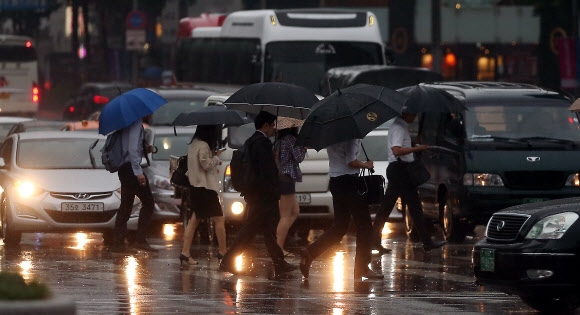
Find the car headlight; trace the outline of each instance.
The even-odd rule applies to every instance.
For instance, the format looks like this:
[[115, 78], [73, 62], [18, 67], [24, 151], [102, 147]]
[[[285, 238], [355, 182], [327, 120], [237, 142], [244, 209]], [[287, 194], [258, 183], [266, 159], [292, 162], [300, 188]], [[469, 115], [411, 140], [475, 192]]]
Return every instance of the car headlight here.
[[578, 173], [573, 174], [569, 175], [565, 183], [565, 186], [569, 186], [578, 187], [580, 186], [580, 174]]
[[158, 188], [166, 190], [172, 190], [173, 188], [173, 186], [171, 184], [169, 179], [165, 177], [157, 175], [154, 175], [153, 178], [153, 185]]
[[501, 178], [498, 174], [484, 173], [466, 173], [463, 177], [463, 185], [468, 186], [482, 186], [491, 187], [496, 186], [494, 187], [504, 186], [503, 180]]
[[17, 191], [20, 197], [26, 198], [37, 195], [43, 192], [43, 190], [35, 186], [32, 182], [26, 181], [16, 181], [15, 184], [16, 191]]
[[560, 239], [574, 222], [578, 219], [578, 214], [571, 212], [565, 212], [546, 217], [538, 221], [530, 230], [525, 237], [527, 239]]

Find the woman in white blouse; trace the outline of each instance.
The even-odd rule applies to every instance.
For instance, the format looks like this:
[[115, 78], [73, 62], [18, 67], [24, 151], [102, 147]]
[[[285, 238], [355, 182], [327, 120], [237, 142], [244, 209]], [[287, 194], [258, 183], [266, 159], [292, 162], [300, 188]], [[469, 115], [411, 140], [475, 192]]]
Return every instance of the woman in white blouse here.
[[218, 259], [222, 258], [226, 251], [226, 242], [225, 221], [219, 200], [218, 193], [218, 170], [217, 166], [222, 163], [219, 156], [222, 151], [218, 150], [218, 135], [221, 128], [216, 125], [199, 125], [189, 146], [188, 153], [188, 169], [187, 173], [190, 183], [190, 202], [192, 213], [187, 226], [184, 232], [184, 242], [182, 251], [179, 257], [181, 263], [185, 262], [191, 266], [198, 263], [190, 257], [190, 249], [195, 231], [201, 219], [207, 219], [211, 218], [214, 222], [219, 251], [217, 255]]

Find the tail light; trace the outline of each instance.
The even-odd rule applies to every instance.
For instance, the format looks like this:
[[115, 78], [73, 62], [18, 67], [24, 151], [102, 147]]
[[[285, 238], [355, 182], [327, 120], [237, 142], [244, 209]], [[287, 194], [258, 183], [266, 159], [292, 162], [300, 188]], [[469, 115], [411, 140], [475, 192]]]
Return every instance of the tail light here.
[[32, 100], [34, 103], [38, 103], [40, 98], [38, 85], [35, 83], [33, 83], [32, 92]]
[[96, 95], [94, 95], [93, 98], [93, 102], [96, 104], [103, 105], [108, 103], [109, 102], [109, 98], [104, 96]]

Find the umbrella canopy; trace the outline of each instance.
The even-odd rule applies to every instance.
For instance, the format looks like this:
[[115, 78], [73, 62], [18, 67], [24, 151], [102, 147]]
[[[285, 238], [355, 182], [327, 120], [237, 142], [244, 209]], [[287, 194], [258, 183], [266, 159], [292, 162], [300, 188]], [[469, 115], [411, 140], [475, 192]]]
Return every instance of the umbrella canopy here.
[[291, 84], [280, 82], [266, 82], [247, 85], [233, 94], [223, 103], [229, 109], [234, 109], [243, 111], [251, 114], [256, 115], [261, 111], [266, 111], [278, 116], [290, 117], [294, 118], [303, 119], [309, 114], [311, 108], [318, 100], [315, 94], [305, 88]]
[[319, 150], [336, 143], [353, 139], [362, 139], [371, 131], [391, 118], [399, 116], [407, 98], [396, 91], [388, 88], [372, 85], [358, 84], [343, 90], [335, 92], [317, 103], [313, 108], [310, 114], [306, 119], [299, 133], [298, 140], [301, 145]]
[[299, 119], [286, 117], [278, 117], [277, 120], [276, 126], [278, 130], [286, 129], [295, 127], [299, 127], [303, 125], [304, 121]]
[[176, 126], [208, 125], [225, 125], [226, 127], [243, 125], [253, 121], [246, 112], [235, 110], [229, 110], [222, 106], [208, 106], [179, 114], [171, 125]]
[[580, 99], [576, 99], [578, 100], [575, 100], [569, 108], [570, 111], [575, 112], [580, 112]]
[[167, 103], [167, 100], [150, 90], [145, 88], [135, 88], [116, 97], [104, 106], [99, 116], [99, 134], [106, 135], [114, 131], [127, 127], [139, 119], [153, 113], [158, 108]]
[[420, 84], [411, 86], [398, 89], [396, 90], [409, 98], [404, 107], [402, 112], [415, 113], [435, 112], [444, 113], [459, 113], [467, 109], [462, 102], [446, 91], [441, 89], [431, 87]]

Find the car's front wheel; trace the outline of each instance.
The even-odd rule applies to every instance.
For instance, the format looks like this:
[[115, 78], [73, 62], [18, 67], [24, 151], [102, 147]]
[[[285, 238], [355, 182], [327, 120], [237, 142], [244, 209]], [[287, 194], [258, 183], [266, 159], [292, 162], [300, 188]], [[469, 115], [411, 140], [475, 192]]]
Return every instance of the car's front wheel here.
[[523, 302], [535, 309], [541, 312], [551, 313], [558, 312], [556, 313], [572, 311], [580, 306], [580, 292], [576, 292], [561, 296], [553, 297], [547, 296], [543, 294], [542, 295], [520, 296]]
[[10, 215], [9, 208], [8, 210], [9, 201], [6, 197], [2, 200], [1, 213], [2, 236], [5, 246], [15, 246], [20, 244], [21, 240], [22, 233], [20, 232], [13, 231], [8, 215]]
[[454, 215], [453, 210], [453, 205], [450, 199], [446, 197], [446, 200], [441, 211], [444, 234], [447, 241], [455, 243], [462, 243], [465, 239], [466, 236], [469, 231], [469, 225], [458, 218]]

